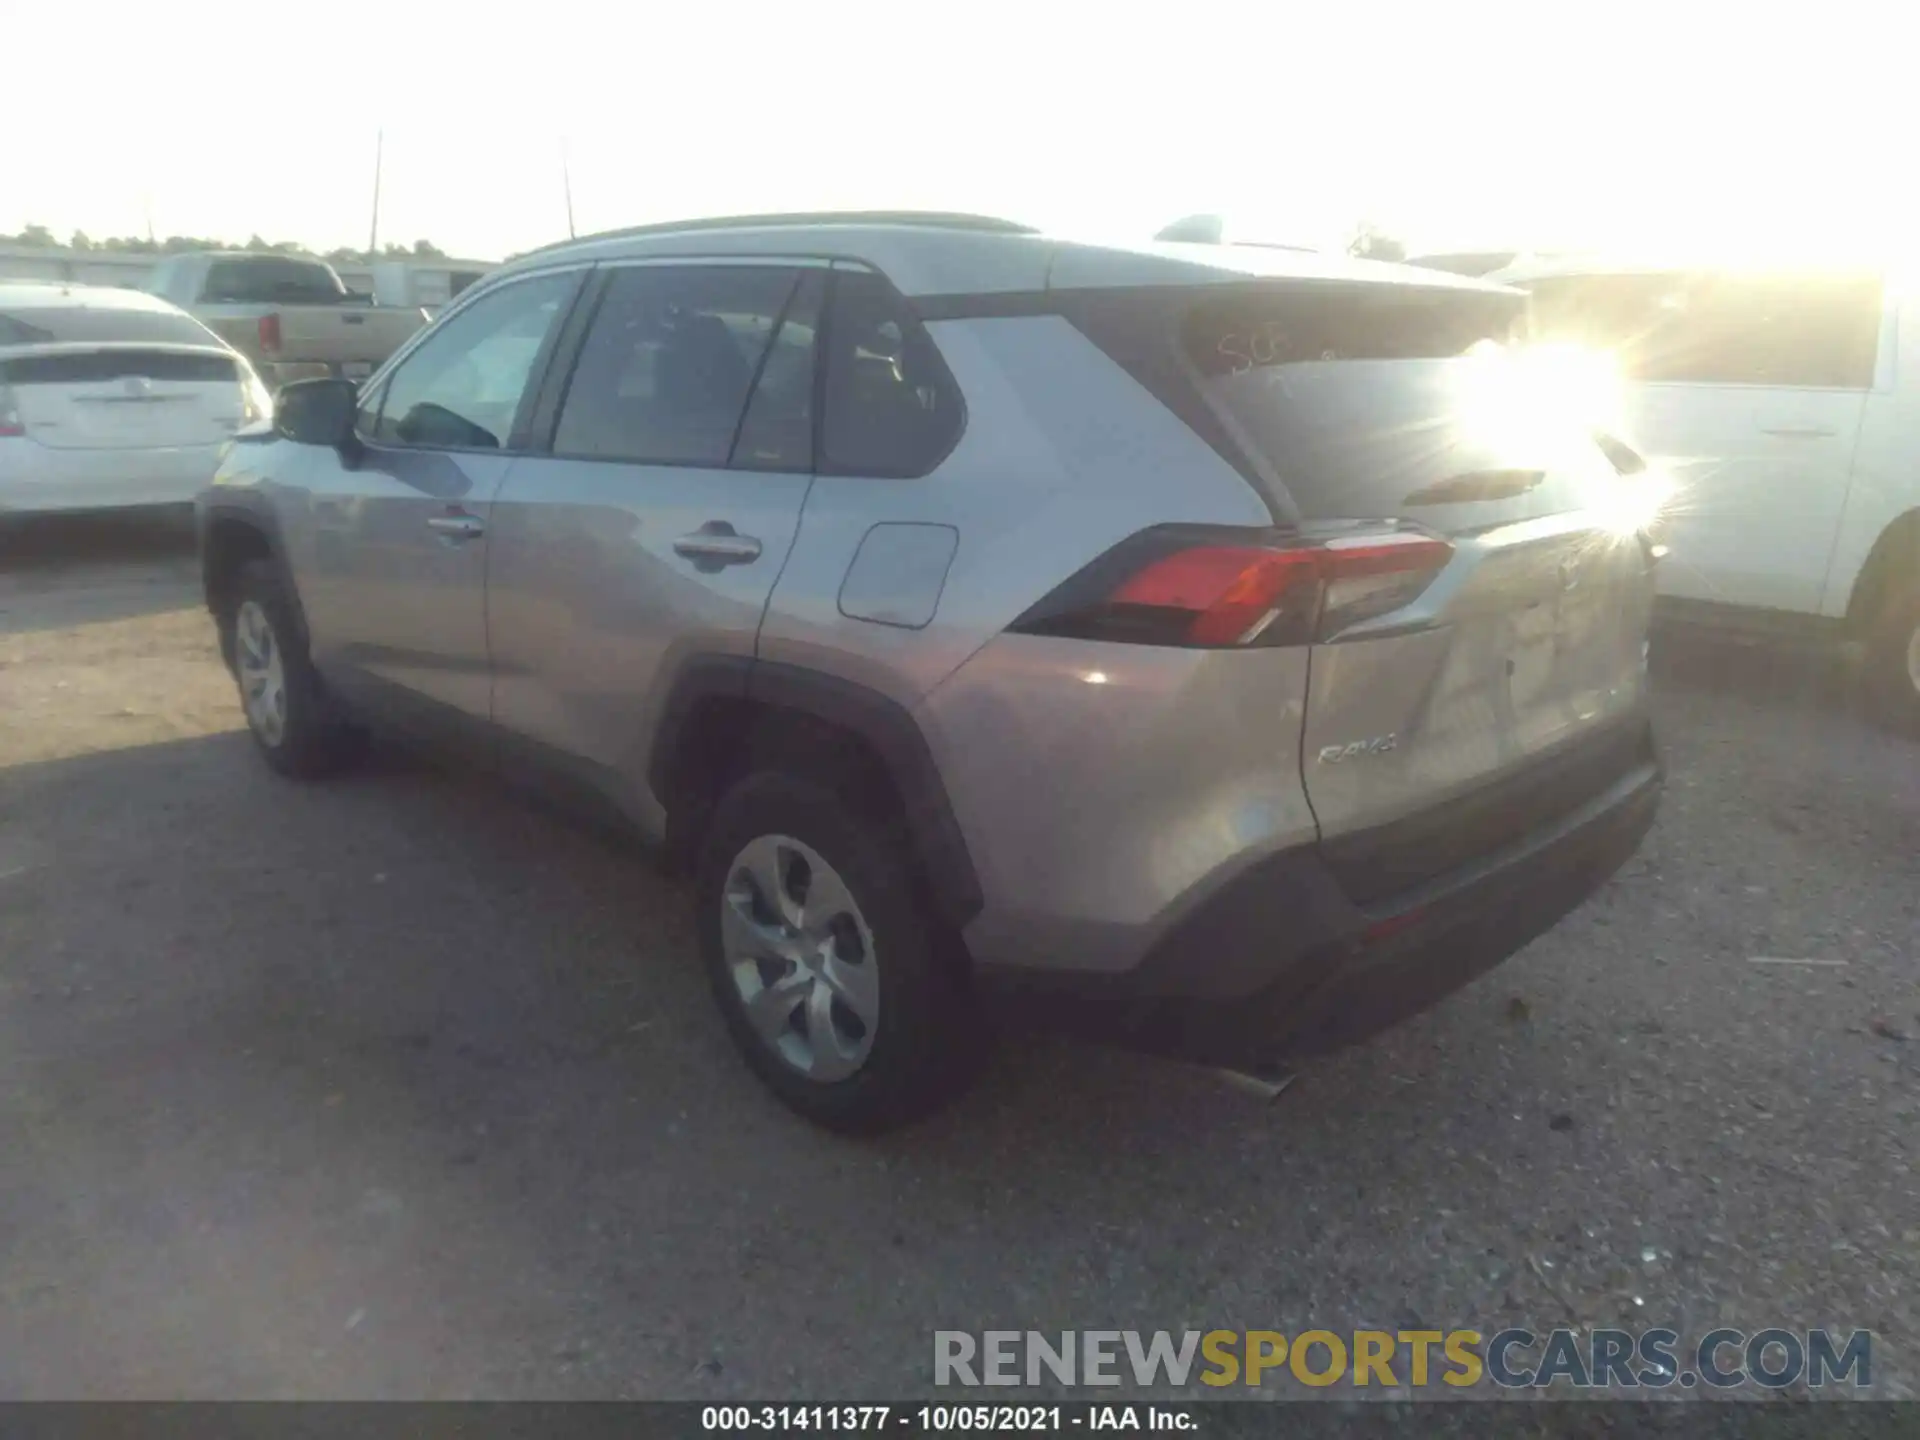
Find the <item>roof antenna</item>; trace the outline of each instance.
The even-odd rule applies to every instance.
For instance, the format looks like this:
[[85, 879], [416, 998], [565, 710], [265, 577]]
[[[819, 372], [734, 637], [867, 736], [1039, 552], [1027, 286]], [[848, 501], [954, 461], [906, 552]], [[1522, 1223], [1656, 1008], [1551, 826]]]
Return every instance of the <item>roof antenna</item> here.
[[565, 200], [569, 239], [576, 238], [575, 224], [571, 191], [567, 144], [564, 136], [560, 142], [562, 178]]

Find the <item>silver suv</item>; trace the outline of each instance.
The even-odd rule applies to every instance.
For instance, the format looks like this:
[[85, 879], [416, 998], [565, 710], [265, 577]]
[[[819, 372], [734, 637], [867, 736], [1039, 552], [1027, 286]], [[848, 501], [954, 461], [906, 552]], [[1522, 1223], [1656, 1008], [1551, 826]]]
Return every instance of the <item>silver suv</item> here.
[[1550, 925], [1620, 866], [1652, 822], [1662, 777], [1646, 714], [1645, 640], [1655, 548], [1641, 534], [1629, 454], [1566, 417], [1517, 335], [1524, 297], [1450, 275], [1264, 248], [1084, 245], [958, 215], [773, 216], [645, 228], [549, 247], [489, 275], [362, 386], [322, 379], [283, 390], [275, 425], [238, 439], [200, 507], [205, 590], [259, 750], [278, 772], [314, 777], [347, 759], [363, 726], [389, 726], [611, 808], [690, 866], [704, 961], [730, 1028], [753, 1069], [791, 1107], [831, 1127], [874, 1130], [927, 1110], [968, 1075], [988, 1003], [1016, 1002], [1127, 1045], [1253, 1068], [1358, 1040], [1461, 985]]

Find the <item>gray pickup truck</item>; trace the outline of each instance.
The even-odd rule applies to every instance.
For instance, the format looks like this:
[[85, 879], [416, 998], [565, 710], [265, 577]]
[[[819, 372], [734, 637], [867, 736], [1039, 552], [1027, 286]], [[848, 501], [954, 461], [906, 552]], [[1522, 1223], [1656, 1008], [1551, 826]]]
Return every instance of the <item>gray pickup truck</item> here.
[[365, 378], [426, 323], [426, 312], [413, 307], [382, 307], [350, 291], [331, 267], [318, 259], [277, 253], [237, 252], [197, 252], [170, 256], [158, 265], [144, 288], [184, 309], [249, 358], [262, 377], [275, 387], [297, 379], [322, 377]]

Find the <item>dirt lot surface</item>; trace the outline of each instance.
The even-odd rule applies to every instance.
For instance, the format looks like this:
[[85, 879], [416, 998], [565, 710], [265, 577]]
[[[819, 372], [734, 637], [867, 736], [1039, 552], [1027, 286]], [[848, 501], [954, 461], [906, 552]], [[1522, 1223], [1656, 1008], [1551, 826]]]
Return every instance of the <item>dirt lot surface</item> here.
[[1661, 821], [1639, 857], [1586, 907], [1492, 976], [1373, 1044], [1320, 1063], [1272, 1103], [1229, 1089], [1208, 1073], [1055, 1042], [1009, 1043], [975, 1095], [929, 1124], [876, 1144], [813, 1133], [766, 1099], [733, 1055], [693, 963], [685, 895], [634, 851], [467, 778], [382, 752], [363, 773], [320, 787], [279, 782], [252, 755], [177, 536], [48, 532], [0, 557], [0, 1396], [900, 1397], [929, 1391], [935, 1328], [1436, 1328], [1564, 1325], [1871, 1327], [1877, 1394], [1911, 1396], [1920, 1380], [1920, 1181], [1913, 1172], [1920, 1084], [1920, 749], [1857, 721], [1810, 667], [1769, 654], [1669, 653], [1658, 704], [1673, 779]]

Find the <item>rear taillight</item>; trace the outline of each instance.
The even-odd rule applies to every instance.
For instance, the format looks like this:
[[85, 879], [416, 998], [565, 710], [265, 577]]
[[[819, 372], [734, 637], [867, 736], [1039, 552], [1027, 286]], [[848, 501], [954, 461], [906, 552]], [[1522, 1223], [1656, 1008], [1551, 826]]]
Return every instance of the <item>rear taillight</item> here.
[[270, 312], [260, 316], [258, 322], [258, 342], [262, 351], [268, 353], [277, 353], [282, 347], [281, 319], [278, 313]]
[[1400, 609], [1417, 598], [1452, 557], [1450, 544], [1421, 532], [1393, 530], [1321, 538], [1167, 525], [1139, 533], [1100, 557], [1031, 608], [1011, 628], [1020, 633], [1058, 635], [1126, 643], [1203, 648], [1303, 644], [1328, 639], [1358, 623]]
[[16, 404], [15, 398], [10, 388], [4, 384], [0, 384], [0, 437], [20, 437], [25, 435], [24, 425]]
[[1329, 638], [1357, 624], [1399, 610], [1418, 598], [1452, 558], [1452, 546], [1445, 541], [1419, 532], [1396, 531], [1383, 534], [1346, 536], [1328, 540], [1321, 546], [1323, 591], [1317, 638]]
[[1200, 646], [1222, 646], [1251, 643], [1304, 600], [1312, 580], [1312, 552], [1241, 546], [1193, 546], [1154, 561], [1116, 588], [1107, 599], [1107, 608], [1155, 620], [1179, 643]]

